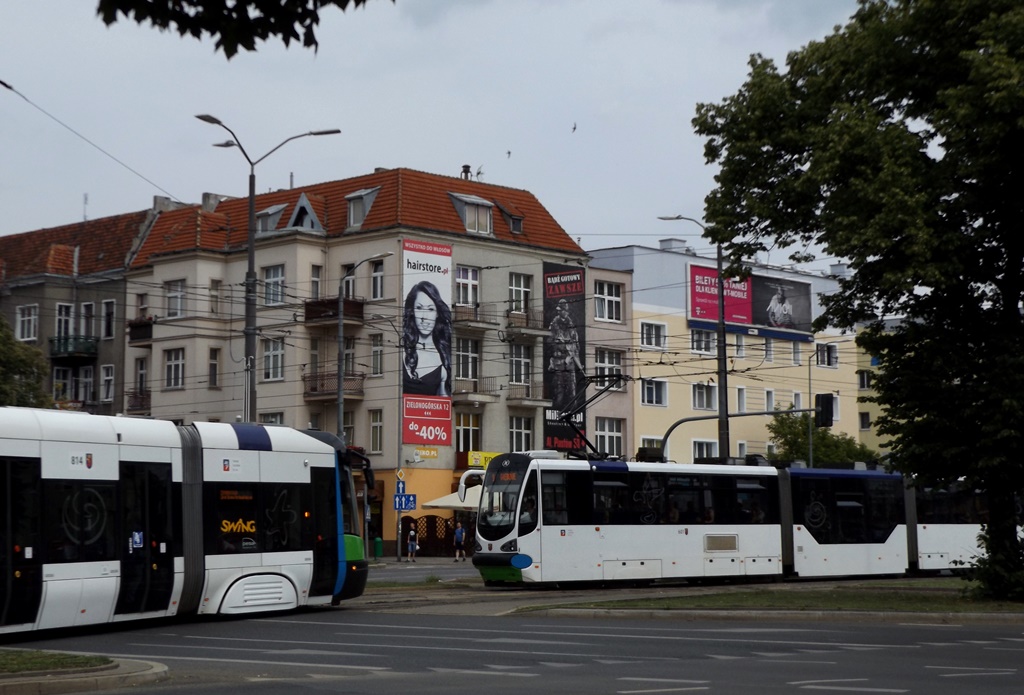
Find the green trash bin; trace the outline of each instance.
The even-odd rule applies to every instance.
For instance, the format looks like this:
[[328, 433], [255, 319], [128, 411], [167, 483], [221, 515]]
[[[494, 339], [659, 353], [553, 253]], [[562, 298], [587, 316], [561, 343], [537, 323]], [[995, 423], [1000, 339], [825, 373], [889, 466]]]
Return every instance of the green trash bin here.
[[376, 537], [374, 540], [374, 558], [381, 558], [383, 555], [383, 541], [381, 537]]

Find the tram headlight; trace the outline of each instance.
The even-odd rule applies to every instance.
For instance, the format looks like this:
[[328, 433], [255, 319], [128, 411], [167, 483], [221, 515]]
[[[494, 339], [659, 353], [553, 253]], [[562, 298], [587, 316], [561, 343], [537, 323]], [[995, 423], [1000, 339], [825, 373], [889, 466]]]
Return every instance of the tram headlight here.
[[518, 552], [518, 547], [517, 538], [507, 542], [500, 547], [500, 550], [504, 552]]
[[476, 542], [475, 540], [474, 550], [475, 552], [479, 552], [483, 550], [482, 544], [477, 540]]

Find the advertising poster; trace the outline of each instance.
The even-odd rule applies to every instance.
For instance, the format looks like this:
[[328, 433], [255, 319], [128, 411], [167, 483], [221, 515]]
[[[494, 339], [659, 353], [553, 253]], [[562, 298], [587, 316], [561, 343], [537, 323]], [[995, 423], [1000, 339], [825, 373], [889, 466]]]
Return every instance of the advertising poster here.
[[[544, 318], [548, 331], [543, 348], [544, 386], [553, 407], [545, 410], [544, 437], [543, 448], [563, 451], [584, 449], [586, 445], [569, 424], [559, 418], [560, 413], [573, 408], [585, 399], [586, 382], [585, 313], [585, 273], [581, 267], [546, 263], [543, 268], [544, 276]], [[585, 428], [585, 412], [581, 410], [573, 415], [572, 420], [582, 433]]]
[[451, 390], [452, 386], [451, 245], [406, 239], [403, 244], [403, 274], [402, 283], [404, 299], [402, 319], [401, 361], [402, 365], [402, 444], [452, 446], [452, 411]]
[[[726, 324], [811, 333], [811, 284], [803, 282], [754, 274], [744, 280], [726, 280], [724, 298]], [[717, 272], [715, 268], [690, 264], [690, 318], [716, 323], [718, 319], [718, 299]]]

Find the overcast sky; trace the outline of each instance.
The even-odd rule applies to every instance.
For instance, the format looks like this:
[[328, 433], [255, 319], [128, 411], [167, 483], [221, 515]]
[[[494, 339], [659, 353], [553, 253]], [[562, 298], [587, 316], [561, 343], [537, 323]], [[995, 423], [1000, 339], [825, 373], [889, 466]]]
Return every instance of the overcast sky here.
[[204, 192], [246, 196], [249, 167], [239, 151], [211, 147], [229, 137], [223, 129], [195, 120], [194, 114], [212, 113], [232, 128], [254, 160], [292, 134], [340, 127], [342, 135], [292, 141], [256, 166], [257, 192], [351, 177], [382, 167], [407, 167], [456, 177], [466, 163], [486, 182], [531, 191], [585, 250], [631, 243], [654, 245], [664, 237], [695, 237], [701, 230], [691, 223], [657, 221], [658, 214], [702, 217], [703, 200], [713, 186], [713, 170], [704, 164], [703, 143], [690, 126], [698, 102], [718, 102], [737, 91], [747, 75], [749, 55], [760, 52], [783, 66], [786, 54], [828, 34], [856, 10], [856, 0], [396, 0], [370, 0], [365, 9], [323, 10], [317, 54], [296, 44], [287, 49], [276, 39], [227, 61], [209, 38], [199, 41], [124, 20], [109, 28], [95, 15], [95, 0], [3, 0], [0, 4], [0, 77], [22, 95], [0, 88], [0, 233], [22, 232], [148, 208], [155, 194], [197, 203]]

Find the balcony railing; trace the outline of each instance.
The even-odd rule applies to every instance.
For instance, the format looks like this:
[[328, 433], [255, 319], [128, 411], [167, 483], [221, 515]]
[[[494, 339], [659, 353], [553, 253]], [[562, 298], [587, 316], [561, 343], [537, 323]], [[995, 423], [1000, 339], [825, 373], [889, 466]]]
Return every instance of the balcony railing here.
[[[304, 301], [304, 322], [309, 323], [322, 323], [330, 321], [338, 322], [338, 296]], [[353, 321], [363, 321], [365, 300], [360, 297], [344, 297], [343, 308], [345, 319]]]
[[506, 308], [504, 312], [508, 328], [513, 331], [517, 329], [533, 331], [545, 331], [547, 328], [544, 321], [544, 317], [543, 306], [539, 303], [531, 303], [524, 305], [520, 304]]
[[479, 303], [474, 305], [455, 305], [452, 310], [453, 318], [453, 322], [457, 324], [491, 324], [495, 325], [499, 324], [502, 313], [499, 305], [492, 303], [479, 304]]
[[[328, 400], [337, 396], [338, 380], [338, 372], [321, 372], [313, 374], [306, 374], [302, 376], [304, 398], [308, 400]], [[345, 397], [362, 397], [364, 393], [365, 373], [350, 372], [344, 374], [344, 380], [343, 384]]]
[[507, 400], [512, 401], [537, 401], [550, 400], [550, 397], [546, 394], [543, 380], [535, 380], [528, 383], [512, 383], [507, 386]]
[[81, 357], [96, 357], [98, 346], [98, 338], [94, 337], [78, 336], [60, 336], [49, 339], [50, 357], [68, 357], [72, 356]]
[[151, 409], [151, 398], [152, 392], [148, 389], [134, 389], [125, 391], [127, 412], [149, 412]]
[[152, 341], [154, 320], [151, 318], [138, 318], [128, 322], [128, 339], [130, 343], [148, 342]]
[[499, 379], [498, 377], [491, 376], [474, 379], [465, 379], [455, 378], [453, 381], [453, 395], [468, 394], [499, 395], [504, 378]]

